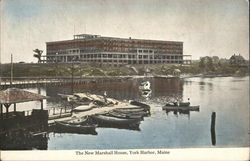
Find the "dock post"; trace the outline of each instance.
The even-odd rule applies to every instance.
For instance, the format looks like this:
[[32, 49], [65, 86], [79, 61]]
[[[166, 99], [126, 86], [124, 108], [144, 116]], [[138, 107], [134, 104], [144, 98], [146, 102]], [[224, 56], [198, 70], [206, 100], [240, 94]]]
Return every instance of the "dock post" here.
[[3, 117], [3, 107], [1, 103], [0, 106], [1, 117]]
[[43, 110], [43, 100], [40, 100], [41, 104], [41, 110]]
[[60, 112], [60, 118], [61, 116], [63, 107], [62, 109], [61, 107]]
[[55, 115], [55, 108], [53, 108], [53, 115]]
[[216, 141], [215, 126], [216, 116], [216, 112], [212, 112], [211, 119], [211, 129], [210, 127], [211, 137], [212, 145], [216, 145]]
[[16, 103], [14, 103], [14, 112], [16, 112]]

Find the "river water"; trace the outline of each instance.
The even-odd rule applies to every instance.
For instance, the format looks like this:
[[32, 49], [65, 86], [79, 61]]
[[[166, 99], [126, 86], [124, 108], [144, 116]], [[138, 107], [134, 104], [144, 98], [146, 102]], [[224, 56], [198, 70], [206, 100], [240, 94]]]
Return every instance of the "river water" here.
[[[151, 105], [151, 116], [144, 118], [140, 125], [140, 131], [134, 130], [111, 128], [96, 128], [97, 135], [76, 134], [68, 133], [49, 133], [49, 138], [47, 142], [47, 150], [54, 150], [92, 149], [122, 149], [145, 148], [175, 148], [198, 147], [249, 147], [249, 77], [226, 77], [204, 78], [196, 77], [183, 79], [169, 78], [170, 79], [156, 78], [130, 79], [125, 81], [108, 83], [92, 83], [85, 85], [74, 86], [74, 92], [89, 92], [93, 94], [103, 94], [106, 90], [108, 96], [121, 100], [137, 100]], [[57, 93], [70, 93], [71, 89], [70, 86], [51, 87], [29, 88], [27, 90], [49, 96], [45, 103], [45, 108], [49, 109], [55, 107], [63, 107], [67, 106], [58, 97]], [[189, 98], [192, 105], [200, 105], [200, 111], [192, 111], [189, 113], [167, 112], [161, 109], [167, 101], [177, 99], [185, 101]], [[149, 98], [142, 97], [138, 86], [142, 81], [150, 81], [152, 92]], [[216, 119], [215, 130], [216, 144], [212, 145], [210, 128], [211, 124], [211, 116], [212, 112], [216, 112]], [[40, 102], [30, 102], [17, 105], [17, 109], [25, 110], [35, 107], [40, 109]]]

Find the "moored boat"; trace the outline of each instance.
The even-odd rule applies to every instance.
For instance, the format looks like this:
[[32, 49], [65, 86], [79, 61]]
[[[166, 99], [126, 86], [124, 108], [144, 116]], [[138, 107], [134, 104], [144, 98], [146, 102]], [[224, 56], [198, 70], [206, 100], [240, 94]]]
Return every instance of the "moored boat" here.
[[142, 115], [132, 115], [128, 113], [126, 113], [128, 114], [119, 112], [111, 111], [109, 112], [105, 115], [110, 116], [111, 116], [119, 118], [124, 118], [137, 119], [141, 119], [142, 121], [143, 117]]
[[188, 102], [182, 102], [178, 104], [177, 102], [172, 102], [174, 103], [168, 103], [164, 106], [161, 108], [164, 110], [175, 110], [190, 111], [199, 111], [199, 105], [195, 106], [190, 106], [190, 103]]
[[88, 119], [87, 117], [83, 118], [73, 118], [69, 120], [64, 121], [60, 121], [60, 123], [68, 124], [73, 125], [85, 125], [87, 123]]
[[90, 134], [97, 134], [95, 130], [96, 126], [97, 125], [91, 125], [87, 124], [83, 125], [76, 125], [68, 123], [63, 122], [55, 121], [55, 126], [57, 131], [55, 132], [71, 133], [81, 133], [85, 134], [83, 133]]
[[111, 116], [101, 115], [92, 115], [91, 118], [99, 124], [104, 125], [102, 124], [106, 125], [104, 124], [110, 125], [114, 124], [115, 125], [128, 125], [139, 124], [141, 120], [141, 119], [125, 118], [119, 118]]

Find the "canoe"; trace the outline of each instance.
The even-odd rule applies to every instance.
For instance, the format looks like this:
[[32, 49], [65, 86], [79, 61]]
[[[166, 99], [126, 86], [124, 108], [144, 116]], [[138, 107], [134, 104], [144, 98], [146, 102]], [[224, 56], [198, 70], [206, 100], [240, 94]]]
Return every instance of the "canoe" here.
[[167, 106], [163, 106], [162, 109], [165, 110], [179, 110], [186, 111], [184, 110], [193, 111], [199, 111], [199, 106], [179, 106], [169, 105], [165, 105]]
[[125, 118], [127, 119], [123, 118], [119, 118], [111, 116], [101, 115], [92, 115], [91, 118], [99, 124], [102, 124], [100, 125], [104, 124], [113, 125], [111, 124], [118, 125], [123, 125], [138, 124], [140, 123], [141, 119], [133, 119]]
[[55, 125], [56, 129], [60, 131], [60, 132], [71, 133], [92, 133], [90, 134], [96, 133], [95, 131], [96, 125], [87, 125], [89, 124], [83, 125], [74, 125], [67, 123], [55, 121]]

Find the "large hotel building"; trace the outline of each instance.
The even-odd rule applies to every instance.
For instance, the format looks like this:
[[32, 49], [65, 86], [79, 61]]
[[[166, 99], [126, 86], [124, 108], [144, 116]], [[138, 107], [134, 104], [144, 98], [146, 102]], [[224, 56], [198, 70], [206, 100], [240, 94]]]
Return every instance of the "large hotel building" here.
[[47, 54], [44, 58], [43, 62], [52, 63], [70, 63], [74, 62], [85, 63], [96, 63], [117, 66], [125, 64], [183, 64], [187, 64], [191, 63], [191, 55], [183, 55], [183, 42], [173, 41], [146, 40], [144, 39], [122, 38], [108, 37], [104, 37], [97, 35], [82, 34], [80, 35], [74, 35], [74, 39], [72, 40], [59, 41], [49, 42], [46, 43], [47, 50]]

